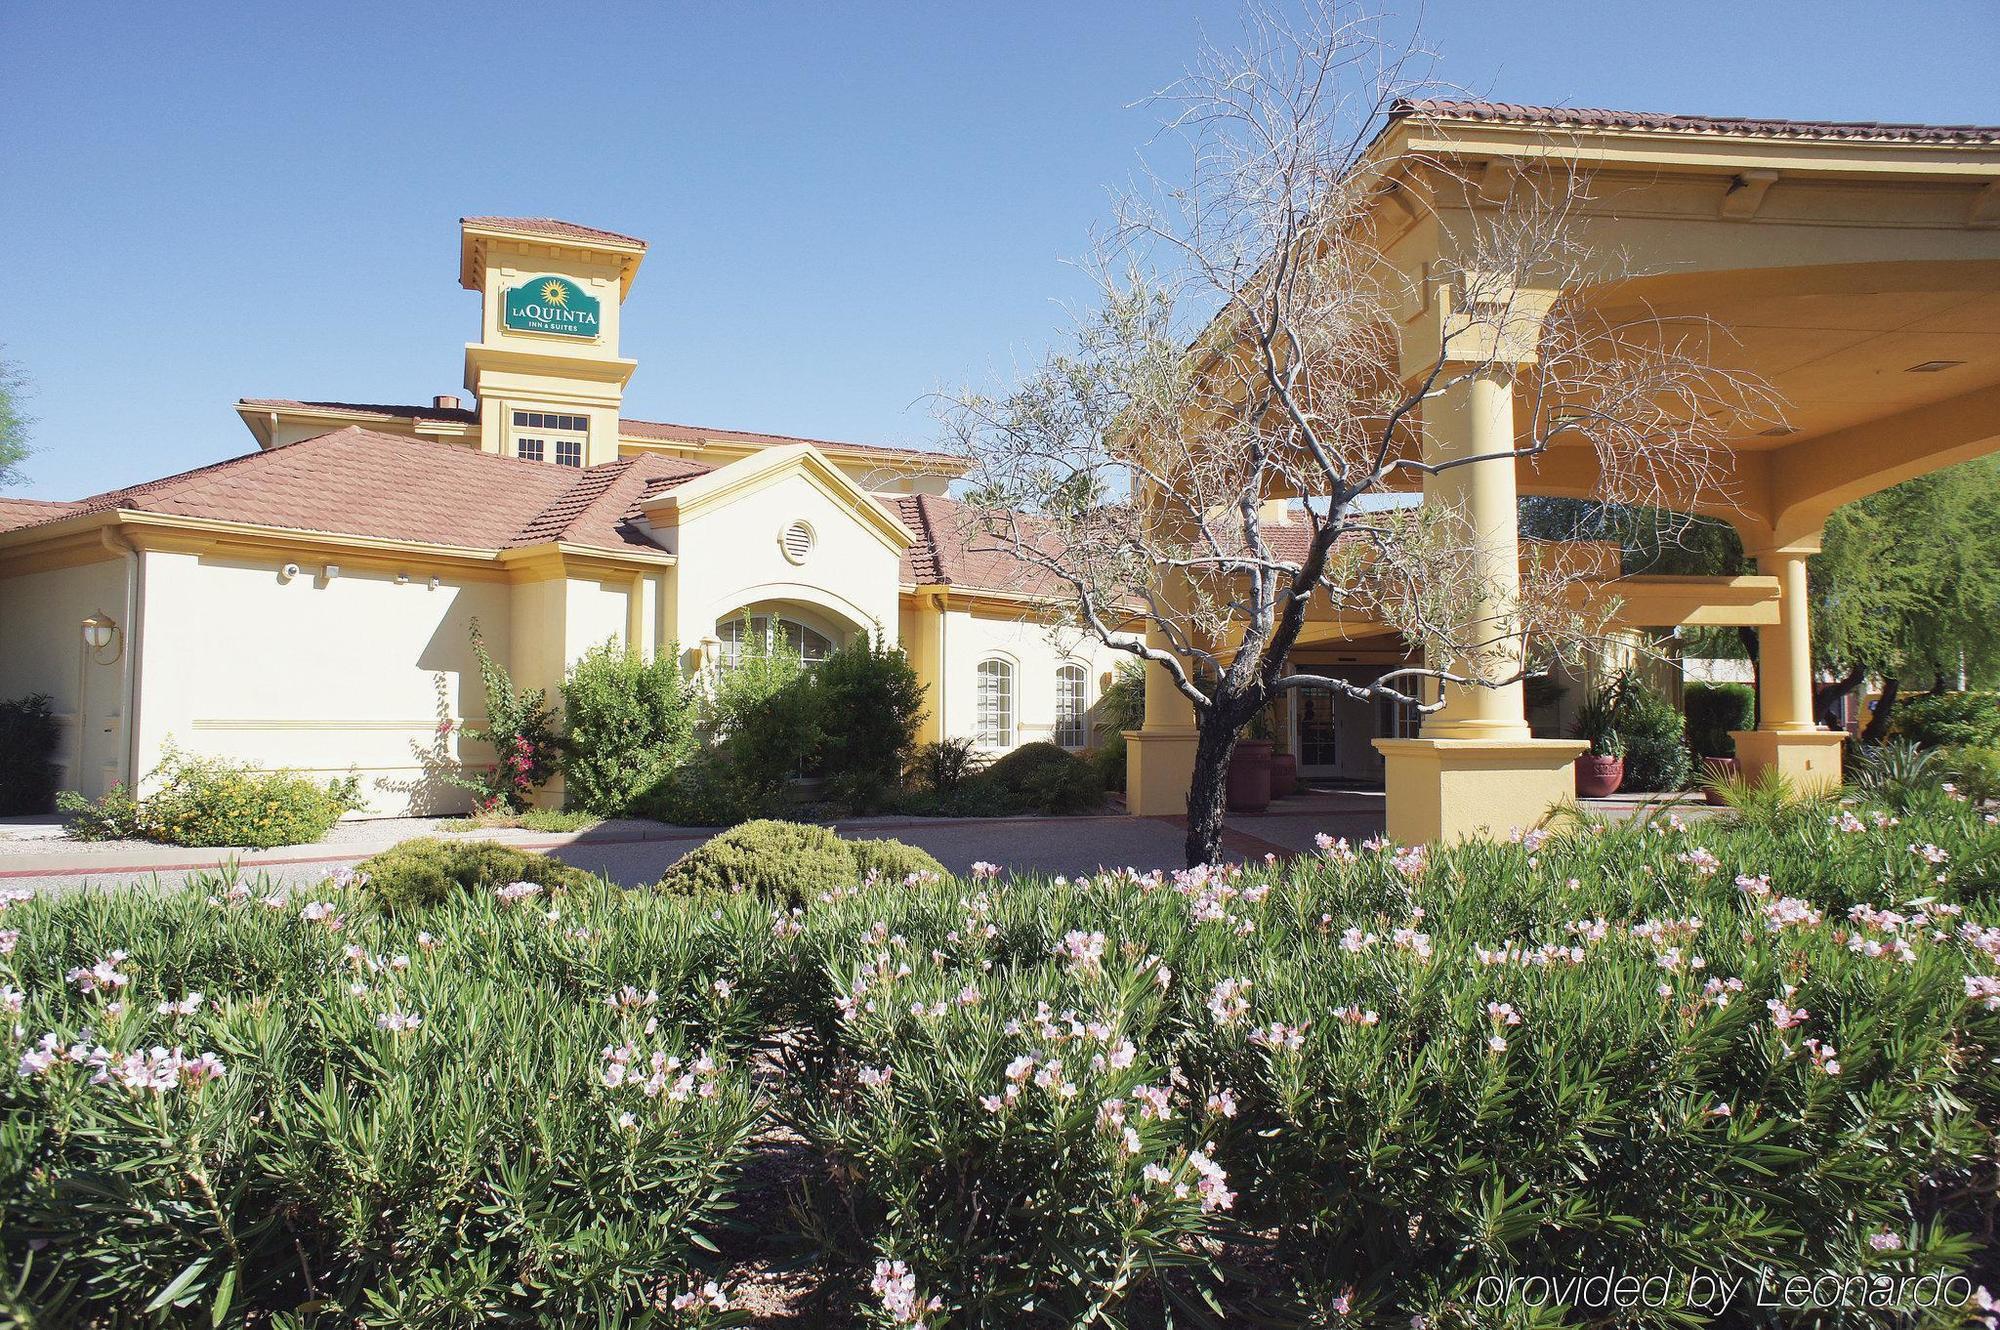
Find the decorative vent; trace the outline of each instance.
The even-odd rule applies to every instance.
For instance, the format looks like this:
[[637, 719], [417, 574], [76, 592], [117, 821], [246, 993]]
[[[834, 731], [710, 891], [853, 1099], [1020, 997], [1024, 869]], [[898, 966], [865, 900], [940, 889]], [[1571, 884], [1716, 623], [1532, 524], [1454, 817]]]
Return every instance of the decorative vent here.
[[801, 519], [786, 527], [779, 538], [785, 557], [794, 564], [803, 564], [815, 544], [815, 535], [810, 525]]

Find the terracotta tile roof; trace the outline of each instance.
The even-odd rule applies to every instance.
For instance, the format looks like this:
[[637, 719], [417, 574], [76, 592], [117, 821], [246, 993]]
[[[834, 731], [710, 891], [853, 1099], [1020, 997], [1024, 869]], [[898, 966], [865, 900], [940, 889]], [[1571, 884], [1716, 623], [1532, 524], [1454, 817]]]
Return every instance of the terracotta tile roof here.
[[1743, 117], [1718, 117], [1586, 108], [1549, 107], [1475, 100], [1439, 99], [1398, 99], [1387, 113], [1391, 120], [1408, 117], [1554, 126], [1563, 128], [1645, 130], [1753, 137], [1979, 145], [2000, 144], [2000, 126], [1932, 125], [1905, 123], [1813, 121]]
[[[932, 462], [956, 475], [959, 459], [949, 454], [916, 449], [622, 418], [619, 425], [622, 436], [690, 444], [712, 441], [762, 447], [803, 443], [855, 453]], [[465, 408], [437, 408], [421, 405], [382, 404], [267, 398], [243, 398], [238, 405], [279, 409], [338, 411], [402, 419], [472, 424], [478, 419], [475, 411]]]
[[715, 468], [684, 459], [649, 456], [625, 458], [586, 469], [564, 494], [527, 524], [510, 543], [517, 546], [552, 540], [603, 549], [654, 545], [641, 529], [642, 501]]
[[[988, 532], [970, 506], [953, 499], [927, 495], [882, 496], [893, 504], [898, 517], [918, 540], [903, 555], [901, 581], [911, 585], [945, 584], [976, 590], [1048, 595], [1064, 594], [1067, 585], [1040, 568], [1016, 558], [1007, 548], [1007, 538]], [[1262, 527], [1266, 542], [1276, 559], [1296, 563], [1304, 558], [1312, 531], [1302, 520]], [[1024, 530], [1033, 537], [1033, 519], [1024, 519]]]
[[959, 459], [950, 454], [925, 450], [827, 440], [808, 437], [713, 428], [670, 423], [620, 419], [621, 432], [631, 437], [672, 442], [697, 443], [707, 440], [756, 446], [776, 446], [803, 443], [819, 447], [890, 457], [915, 458], [950, 464], [954, 474], [959, 468]]
[[50, 521], [77, 511], [78, 504], [22, 498], [0, 498], [0, 531]]
[[582, 225], [554, 218], [533, 217], [469, 216], [460, 218], [462, 224], [562, 238], [589, 241], [602, 241], [646, 247], [648, 242], [636, 237]]
[[469, 424], [477, 423], [477, 412], [467, 408], [439, 408], [431, 406], [265, 398], [242, 398], [238, 405], [293, 410], [345, 412], [417, 420], [430, 420]]
[[643, 494], [711, 469], [679, 458], [634, 458], [581, 470], [490, 455], [458, 444], [388, 435], [352, 427], [62, 505], [43, 505], [46, 514], [12, 524], [21, 528], [81, 513], [128, 510], [315, 532], [495, 550], [554, 540], [605, 550], [659, 551], [635, 521]]

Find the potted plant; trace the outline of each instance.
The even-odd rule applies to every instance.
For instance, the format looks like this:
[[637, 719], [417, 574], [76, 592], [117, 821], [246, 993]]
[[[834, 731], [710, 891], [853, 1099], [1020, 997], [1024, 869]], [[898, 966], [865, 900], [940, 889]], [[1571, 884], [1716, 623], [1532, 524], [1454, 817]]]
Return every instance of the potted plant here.
[[1740, 779], [1740, 763], [1736, 757], [1715, 756], [1702, 758], [1703, 778], [1701, 782], [1705, 801], [1712, 805], [1723, 805], [1727, 802], [1724, 793], [1727, 786]]
[[1615, 793], [1624, 778], [1625, 741], [1615, 727], [1615, 700], [1609, 693], [1599, 692], [1586, 699], [1579, 708], [1573, 724], [1574, 737], [1588, 741], [1591, 748], [1575, 762], [1576, 788], [1578, 797], [1588, 799], [1603, 798]]
[[1271, 738], [1268, 720], [1261, 711], [1252, 721], [1244, 737], [1239, 740], [1230, 760], [1226, 788], [1226, 804], [1230, 812], [1258, 813], [1268, 807], [1272, 796]]
[[1269, 760], [1271, 774], [1272, 798], [1282, 798], [1294, 794], [1297, 789], [1296, 756], [1290, 753], [1281, 728], [1273, 725], [1272, 751]]

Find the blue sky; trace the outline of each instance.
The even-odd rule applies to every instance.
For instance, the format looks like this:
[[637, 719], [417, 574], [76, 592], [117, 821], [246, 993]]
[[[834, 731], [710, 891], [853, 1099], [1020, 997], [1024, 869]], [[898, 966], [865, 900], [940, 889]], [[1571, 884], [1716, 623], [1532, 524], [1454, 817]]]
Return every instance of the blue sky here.
[[[922, 446], [935, 437], [923, 396], [941, 385], [997, 382], [1041, 352], [1063, 321], [1055, 302], [1079, 291], [1065, 260], [1081, 252], [1152, 129], [1152, 111], [1131, 104], [1178, 73], [1203, 35], [1235, 32], [1236, 6], [1199, 0], [986, 4], [228, 4], [108, 6], [17, 0], [0, 8], [0, 172], [9, 202], [0, 213], [0, 351], [31, 379], [35, 446], [23, 494], [64, 499], [194, 466], [252, 448], [230, 405], [240, 395], [410, 402], [461, 389], [461, 345], [476, 334], [477, 297], [456, 287], [456, 218], [471, 213], [555, 215], [646, 237], [653, 245], [627, 308], [624, 351], [641, 362], [625, 410], [643, 418]], [[2000, 28], [1992, 1], [1883, 3], [1433, 0], [1422, 22], [1446, 80], [1506, 100], [1732, 114], [1993, 123]]]

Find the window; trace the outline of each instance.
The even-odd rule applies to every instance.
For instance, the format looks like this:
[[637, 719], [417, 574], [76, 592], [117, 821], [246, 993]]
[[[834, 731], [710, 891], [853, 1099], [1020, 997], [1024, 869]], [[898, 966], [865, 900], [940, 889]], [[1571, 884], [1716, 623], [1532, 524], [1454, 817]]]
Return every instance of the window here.
[[1014, 696], [1014, 667], [1006, 660], [988, 659], [977, 666], [977, 708], [975, 742], [981, 746], [992, 748], [1011, 748], [1015, 741]]
[[518, 459], [539, 462], [552, 461], [559, 465], [582, 467], [590, 418], [579, 414], [524, 410], [514, 410], [511, 415], [514, 437], [514, 454]]
[[1088, 744], [1086, 674], [1082, 665], [1068, 663], [1059, 667], [1056, 673], [1056, 702], [1054, 742], [1065, 749], [1082, 749]]
[[741, 658], [744, 642], [761, 643], [769, 654], [794, 654], [803, 666], [811, 667], [824, 660], [832, 652], [833, 644], [826, 635], [797, 621], [763, 615], [726, 621], [718, 625], [717, 635], [721, 643], [717, 664], [724, 670], [732, 669]]

